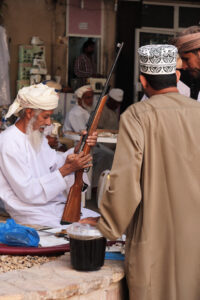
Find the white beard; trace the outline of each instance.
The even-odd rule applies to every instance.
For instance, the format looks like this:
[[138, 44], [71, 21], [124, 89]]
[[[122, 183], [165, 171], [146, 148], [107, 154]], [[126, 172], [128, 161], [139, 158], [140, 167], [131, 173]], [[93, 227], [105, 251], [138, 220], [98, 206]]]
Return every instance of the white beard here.
[[38, 130], [33, 130], [33, 124], [35, 120], [33, 117], [29, 122], [26, 130], [26, 133], [31, 144], [35, 151], [38, 152], [40, 151], [42, 143], [44, 136], [43, 132], [41, 132]]
[[84, 102], [83, 100], [82, 105], [88, 112], [89, 113], [91, 113], [93, 109], [93, 106], [88, 106], [88, 105], [84, 103]]

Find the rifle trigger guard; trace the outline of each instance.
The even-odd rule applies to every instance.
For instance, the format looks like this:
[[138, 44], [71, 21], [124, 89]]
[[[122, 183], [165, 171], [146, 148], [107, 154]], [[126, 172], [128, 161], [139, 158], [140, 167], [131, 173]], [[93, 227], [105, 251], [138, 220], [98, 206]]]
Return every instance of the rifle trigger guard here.
[[89, 185], [83, 182], [82, 191], [83, 193], [87, 188], [88, 186]]
[[88, 173], [90, 169], [90, 167], [84, 169], [84, 173]]

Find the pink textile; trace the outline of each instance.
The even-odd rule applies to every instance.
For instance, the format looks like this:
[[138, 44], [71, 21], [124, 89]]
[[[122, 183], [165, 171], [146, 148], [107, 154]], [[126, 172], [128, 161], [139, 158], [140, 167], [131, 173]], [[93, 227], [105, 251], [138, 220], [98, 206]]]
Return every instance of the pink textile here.
[[195, 33], [191, 34], [190, 34], [178, 37], [176, 41], [175, 46], [178, 48], [179, 52], [179, 53], [191, 51], [196, 49], [200, 48], [200, 32]]

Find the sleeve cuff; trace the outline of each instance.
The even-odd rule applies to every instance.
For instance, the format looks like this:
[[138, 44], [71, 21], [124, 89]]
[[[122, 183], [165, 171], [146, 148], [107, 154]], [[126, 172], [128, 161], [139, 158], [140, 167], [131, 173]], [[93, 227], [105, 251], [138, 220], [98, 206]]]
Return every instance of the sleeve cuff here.
[[97, 229], [101, 232], [103, 236], [110, 240], [115, 240], [119, 238], [119, 236], [114, 236], [110, 230], [107, 230], [102, 218], [101, 216], [97, 224]]
[[59, 170], [57, 170], [41, 178], [40, 179], [41, 185], [42, 185], [48, 200], [55, 198], [59, 193], [64, 191], [66, 188], [66, 183]]

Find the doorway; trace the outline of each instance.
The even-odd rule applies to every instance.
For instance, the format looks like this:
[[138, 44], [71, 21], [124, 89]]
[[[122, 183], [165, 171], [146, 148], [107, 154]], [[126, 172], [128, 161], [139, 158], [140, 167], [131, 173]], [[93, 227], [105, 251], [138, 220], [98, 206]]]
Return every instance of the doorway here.
[[[75, 59], [81, 54], [83, 45], [90, 37], [70, 36], [69, 38], [69, 42], [68, 63], [68, 84], [74, 91], [76, 88], [76, 84], [74, 71], [74, 67]], [[92, 37], [92, 38], [95, 43], [95, 45], [94, 60], [97, 67], [97, 71], [99, 74], [100, 64], [100, 38], [96, 38]]]
[[[142, 92], [141, 85], [139, 82], [139, 67], [137, 50], [141, 46], [149, 44], [160, 44], [169, 43], [169, 39], [175, 35], [175, 33], [187, 27], [200, 24], [200, 5], [191, 1], [191, 4], [177, 3], [158, 2], [152, 1], [146, 1], [144, 0], [142, 4], [141, 15], [141, 29], [135, 29], [135, 47], [134, 51], [135, 55], [134, 64], [134, 81], [133, 85], [134, 87], [134, 102], [140, 101], [143, 93]], [[182, 81], [182, 74], [181, 79]]]

